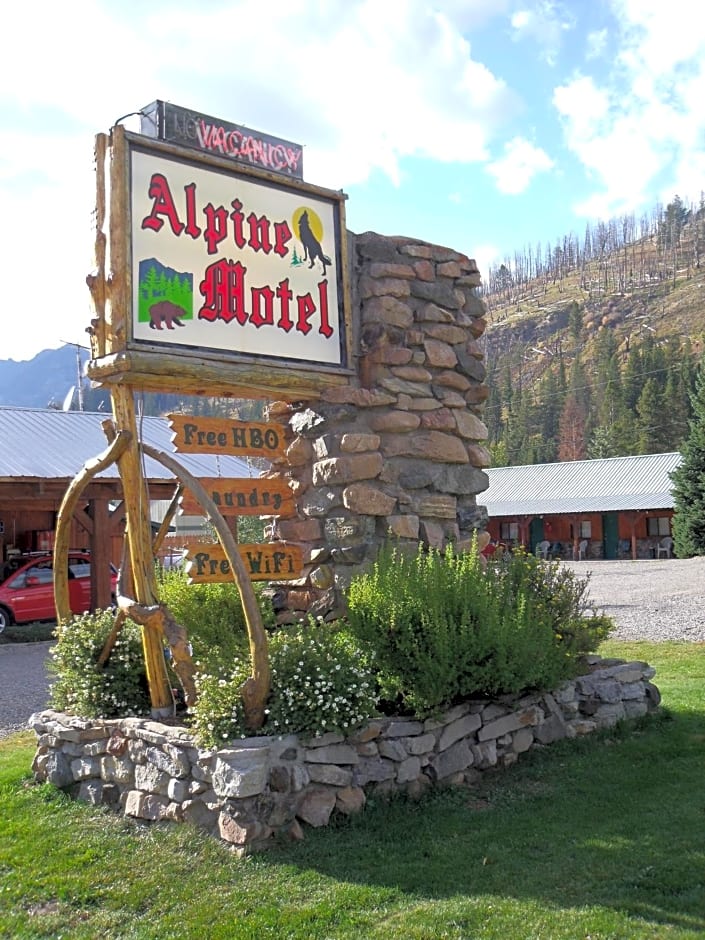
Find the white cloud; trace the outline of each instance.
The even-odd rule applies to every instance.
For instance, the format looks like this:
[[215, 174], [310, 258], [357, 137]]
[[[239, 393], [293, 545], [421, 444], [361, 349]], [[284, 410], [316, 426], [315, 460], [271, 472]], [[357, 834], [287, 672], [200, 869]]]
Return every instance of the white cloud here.
[[616, 39], [619, 50], [611, 72], [602, 76], [600, 82], [582, 75], [554, 89], [553, 103], [563, 123], [566, 146], [576, 155], [598, 188], [575, 207], [580, 214], [605, 217], [653, 205], [655, 186], [661, 186], [665, 192], [693, 195], [693, 185], [702, 186], [697, 180], [705, 121], [702, 103], [705, 92], [705, 23], [692, 16], [692, 5], [681, 0], [666, 4], [652, 0], [611, 0], [617, 24]]
[[468, 254], [470, 258], [474, 259], [484, 281], [488, 276], [490, 267], [500, 262], [500, 252], [497, 246], [491, 243], [481, 243], [470, 247]]
[[[4, 302], [13, 311], [32, 309], [32, 327], [13, 343], [13, 355], [31, 355], [40, 334], [45, 345], [84, 340], [89, 316], [85, 275], [90, 267], [93, 178], [91, 163], [94, 133], [107, 130], [119, 116], [160, 98], [303, 143], [305, 178], [337, 190], [365, 180], [376, 171], [399, 183], [407, 156], [466, 164], [484, 161], [502, 125], [518, 109], [518, 97], [476, 57], [465, 33], [505, 11], [509, 0], [438, 0], [434, 5], [422, 0], [320, 2], [281, 0], [215, 0], [203, 5], [187, 0], [121, 0], [76, 0], [68, 7], [51, 0], [37, 0], [31, 4], [11, 4], [4, 13], [4, 35], [22, 38], [5, 44], [0, 65], [0, 206], [4, 218], [16, 220], [12, 237], [7, 226], [1, 238], [4, 261], [16, 274], [6, 280]], [[27, 286], [39, 269], [50, 289], [51, 303], [38, 302]], [[38, 218], [51, 239], [39, 257], [30, 238]]]
[[597, 31], [589, 32], [586, 38], [586, 57], [588, 60], [598, 58], [602, 55], [606, 47], [608, 38], [608, 29], [604, 29]]
[[555, 165], [550, 157], [540, 148], [520, 137], [516, 137], [505, 144], [503, 157], [490, 163], [486, 169], [495, 179], [498, 190], [506, 194], [515, 195], [524, 192], [536, 174], [550, 170]]
[[554, 65], [563, 42], [564, 35], [575, 26], [574, 16], [558, 0], [534, 0], [533, 6], [529, 5], [515, 11], [509, 19], [515, 40], [529, 39], [537, 43], [542, 58], [550, 65]]
[[608, 116], [609, 102], [608, 96], [603, 89], [598, 88], [591, 77], [579, 76], [568, 83], [554, 89], [553, 102], [560, 115], [566, 119], [569, 143], [575, 148], [590, 140], [601, 123]]

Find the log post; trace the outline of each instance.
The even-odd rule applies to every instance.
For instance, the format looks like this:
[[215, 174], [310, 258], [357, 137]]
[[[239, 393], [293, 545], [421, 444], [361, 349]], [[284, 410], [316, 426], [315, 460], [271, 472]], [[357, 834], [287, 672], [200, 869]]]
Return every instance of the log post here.
[[[116, 461], [129, 442], [126, 433], [113, 438], [105, 452], [92, 460], [87, 462], [71, 483], [64, 496], [58, 512], [55, 537], [53, 570], [55, 605], [57, 614], [57, 625], [59, 632], [72, 615], [70, 604], [68, 584], [68, 567], [67, 562], [69, 549], [71, 521], [83, 491], [93, 477]], [[93, 577], [98, 575], [94, 570]]]
[[[133, 391], [123, 386], [115, 386], [111, 391], [114, 417], [117, 431], [129, 431], [132, 435], [129, 443], [118, 460], [118, 465], [123, 489], [127, 522], [126, 535], [131, 565], [135, 599], [138, 605], [148, 608], [157, 606], [157, 589], [152, 550], [152, 542], [148, 492], [141, 466]], [[153, 717], [158, 718], [168, 717], [173, 711], [173, 700], [164, 657], [163, 636], [153, 620], [143, 626], [142, 637], [146, 671], [149, 688]]]

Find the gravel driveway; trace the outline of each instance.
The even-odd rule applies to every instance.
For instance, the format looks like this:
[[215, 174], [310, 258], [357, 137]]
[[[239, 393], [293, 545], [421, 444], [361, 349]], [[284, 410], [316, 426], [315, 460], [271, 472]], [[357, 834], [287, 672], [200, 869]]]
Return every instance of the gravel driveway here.
[[612, 637], [628, 641], [641, 640], [660, 642], [671, 640], [683, 640], [691, 642], [705, 642], [705, 556], [686, 560], [672, 559], [598, 562], [588, 561], [564, 563], [582, 577], [589, 577], [588, 593], [596, 606], [615, 620], [617, 628]]
[[[705, 557], [684, 560], [665, 560], [596, 562], [588, 561], [564, 563], [582, 577], [590, 576], [588, 593], [596, 607], [613, 617], [618, 625], [613, 637], [629, 641], [642, 639], [651, 641], [684, 640], [692, 642], [705, 642]], [[45, 668], [52, 641], [36, 643], [0, 645], [0, 737], [25, 727], [30, 714], [47, 706], [49, 679]]]
[[12, 732], [26, 727], [27, 720], [32, 713], [45, 708], [48, 701], [49, 678], [46, 669], [49, 651], [54, 641], [7, 644], [0, 645], [0, 737], [4, 737]]

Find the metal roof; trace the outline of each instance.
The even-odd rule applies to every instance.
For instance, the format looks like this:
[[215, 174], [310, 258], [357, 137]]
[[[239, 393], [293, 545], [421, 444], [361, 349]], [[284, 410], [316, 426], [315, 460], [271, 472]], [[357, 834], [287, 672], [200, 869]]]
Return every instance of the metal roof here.
[[[0, 481], [24, 479], [49, 479], [72, 480], [87, 461], [96, 457], [107, 448], [108, 442], [100, 424], [110, 416], [104, 413], [67, 411], [0, 406]], [[231, 456], [179, 454], [175, 458], [195, 477], [221, 477], [237, 478], [259, 476], [259, 471], [242, 458]], [[165, 418], [146, 416], [138, 419], [138, 433], [142, 441], [167, 454], [174, 454], [171, 431]], [[144, 459], [144, 478], [157, 482], [173, 481], [173, 474], [159, 463], [149, 458]], [[96, 478], [115, 478], [119, 476], [117, 465], [113, 464], [98, 474]]]
[[490, 517], [620, 511], [625, 510], [670, 509], [674, 506], [670, 473], [680, 465], [682, 458], [679, 452], [523, 466], [501, 467], [486, 470], [490, 482], [487, 490], [478, 496], [478, 501], [486, 506]]

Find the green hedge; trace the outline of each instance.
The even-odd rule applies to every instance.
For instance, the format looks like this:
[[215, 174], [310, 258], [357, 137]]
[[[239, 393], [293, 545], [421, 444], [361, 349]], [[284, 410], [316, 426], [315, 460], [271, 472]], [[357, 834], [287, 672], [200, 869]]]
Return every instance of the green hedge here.
[[553, 688], [578, 671], [580, 655], [596, 648], [612, 627], [610, 619], [593, 614], [587, 599], [587, 581], [578, 580], [569, 570], [518, 552], [506, 561], [486, 565], [477, 551], [456, 554], [450, 546], [444, 554], [420, 546], [414, 556], [389, 543], [382, 548], [371, 571], [354, 579], [349, 590], [349, 621], [352, 632], [374, 654], [379, 671], [380, 690], [390, 709], [399, 708], [423, 717], [465, 698]]

